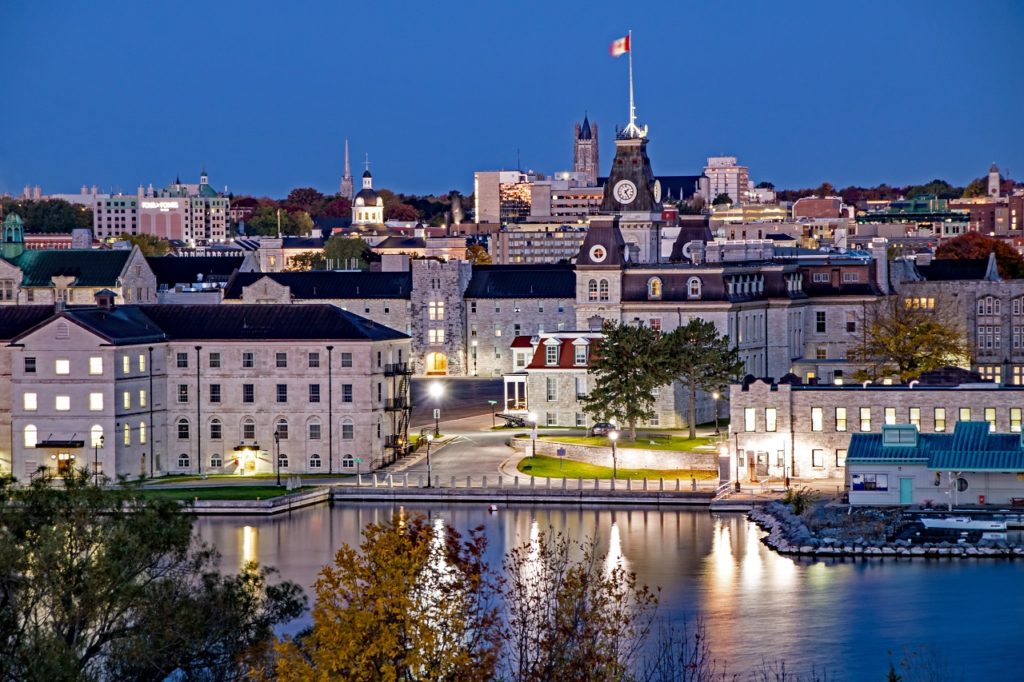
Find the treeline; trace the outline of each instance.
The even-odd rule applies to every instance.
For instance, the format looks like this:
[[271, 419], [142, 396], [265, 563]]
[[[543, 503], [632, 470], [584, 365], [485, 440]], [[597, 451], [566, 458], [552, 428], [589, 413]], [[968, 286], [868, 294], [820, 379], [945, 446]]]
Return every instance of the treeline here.
[[68, 233], [77, 228], [93, 228], [93, 213], [91, 209], [83, 206], [74, 205], [62, 199], [40, 200], [31, 200], [5, 197], [0, 200], [3, 218], [12, 213], [18, 214], [24, 222], [25, 233]]
[[[986, 196], [988, 177], [982, 177], [974, 180], [964, 187], [955, 186], [941, 179], [935, 179], [925, 184], [902, 186], [891, 186], [884, 183], [874, 187], [849, 186], [840, 189], [827, 182], [815, 188], [775, 190], [779, 201], [794, 201], [805, 196], [841, 196], [846, 204], [853, 205], [867, 201], [893, 200], [928, 195], [936, 196], [941, 199], [953, 199]], [[1004, 185], [1014, 186], [1014, 182], [1003, 180]]]

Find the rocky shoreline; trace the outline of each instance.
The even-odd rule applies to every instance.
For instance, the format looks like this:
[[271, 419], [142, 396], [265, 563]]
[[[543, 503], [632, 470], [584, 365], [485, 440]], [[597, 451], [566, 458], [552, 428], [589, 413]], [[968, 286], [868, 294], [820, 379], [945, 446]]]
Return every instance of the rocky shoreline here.
[[822, 537], [811, 532], [803, 520], [782, 503], [773, 502], [763, 506], [756, 507], [748, 513], [748, 518], [769, 534], [761, 539], [765, 545], [782, 555], [818, 557], [861, 557], [924, 558], [959, 557], [982, 558], [1024, 558], [1024, 546], [1001, 541], [983, 541], [977, 544], [956, 544], [947, 542], [914, 544], [901, 540], [891, 541], [867, 539], [860, 537], [850, 540], [833, 537]]

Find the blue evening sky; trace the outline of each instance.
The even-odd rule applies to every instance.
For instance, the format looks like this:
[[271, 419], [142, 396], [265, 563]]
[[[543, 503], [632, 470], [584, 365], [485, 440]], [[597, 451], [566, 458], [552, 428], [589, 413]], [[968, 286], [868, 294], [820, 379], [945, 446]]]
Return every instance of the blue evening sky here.
[[162, 186], [178, 175], [193, 182], [204, 163], [215, 187], [280, 197], [295, 185], [337, 191], [344, 137], [349, 137], [357, 177], [368, 151], [377, 186], [418, 193], [472, 189], [472, 171], [516, 167], [517, 149], [522, 167], [551, 172], [571, 167], [571, 126], [587, 111], [599, 127], [603, 171], [613, 155], [613, 129], [627, 117], [627, 62], [608, 56], [608, 43], [632, 28], [637, 107], [640, 120], [650, 126], [650, 155], [658, 174], [698, 174], [707, 155], [737, 155], [755, 180], [772, 180], [778, 187], [923, 182], [938, 177], [962, 184], [985, 173], [992, 161], [1024, 178], [1023, 2], [1017, 0], [806, 2], [466, 1], [197, 2], [5, 0], [0, 4], [2, 95], [0, 106], [0, 192], [19, 193], [24, 184], [40, 184], [45, 192], [75, 192], [83, 183], [132, 193], [139, 183]]

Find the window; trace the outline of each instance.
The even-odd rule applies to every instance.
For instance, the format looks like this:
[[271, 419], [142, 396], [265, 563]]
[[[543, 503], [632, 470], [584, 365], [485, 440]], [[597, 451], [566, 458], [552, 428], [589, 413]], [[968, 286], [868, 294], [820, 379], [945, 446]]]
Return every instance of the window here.
[[178, 467], [182, 469], [188, 469], [190, 466], [190, 456], [186, 453], [181, 453], [178, 458]]
[[37, 362], [36, 357], [32, 356], [28, 356], [24, 358], [24, 373], [36, 373], [37, 369]]
[[353, 365], [353, 357], [351, 352], [341, 352], [341, 367], [346, 368], [351, 368]]
[[920, 430], [921, 424], [921, 408], [917, 407], [910, 407], [909, 410], [909, 420], [911, 424], [915, 426]]
[[55, 397], [55, 411], [70, 411], [70, 397], [65, 395], [59, 395]]
[[182, 418], [177, 421], [177, 438], [181, 440], [185, 440], [189, 439], [190, 435], [190, 427], [189, 423], [187, 419]]
[[277, 352], [275, 355], [275, 363], [277, 368], [287, 368], [288, 364], [287, 359], [287, 352]]
[[321, 424], [318, 422], [311, 422], [308, 426], [308, 439], [313, 440], [321, 440]]
[[[443, 344], [445, 341], [445, 329], [428, 329], [428, 343], [433, 344]], [[496, 328], [496, 336], [500, 336], [500, 329]]]
[[847, 430], [847, 408], [843, 407], [837, 407], [835, 410], [835, 430], [838, 432], [843, 432]]
[[444, 301], [430, 301], [428, 304], [428, 319], [434, 321], [440, 321], [444, 320]]
[[860, 410], [860, 430], [863, 432], [869, 432], [871, 429], [871, 407], [862, 407]]
[[968, 408], [960, 408], [959, 412], [958, 421], [971, 421], [971, 408], [967, 407]]
[[37, 427], [33, 425], [26, 425], [23, 430], [24, 446], [27, 448], [32, 448], [36, 447], [37, 441]]
[[353, 403], [353, 384], [342, 384], [341, 388], [342, 390], [342, 398], [341, 402], [346, 403]]
[[27, 392], [23, 394], [23, 409], [26, 411], [34, 411], [38, 409], [37, 396], [36, 392]]
[[[138, 354], [138, 362], [139, 372], [146, 372], [146, 356], [143, 354]], [[124, 372], [128, 373], [130, 370], [127, 356], [125, 356], [124, 361]]]
[[284, 453], [278, 453], [278, 464], [281, 469], [288, 468], [289, 464], [288, 456]]
[[178, 352], [176, 355], [176, 368], [188, 368], [188, 356], [187, 352]]
[[189, 399], [189, 386], [186, 384], [178, 384], [177, 389], [177, 403], [187, 403]]
[[89, 395], [89, 411], [103, 411], [103, 392], [91, 392]]
[[494, 336], [496, 337], [500, 337], [502, 333], [501, 327], [500, 324], [496, 323], [494, 327]]
[[513, 328], [513, 336], [517, 336], [521, 335], [521, 327], [522, 327], [521, 323], [514, 323]]
[[896, 424], [896, 408], [892, 407], [885, 407], [884, 410], [884, 423], [887, 425], [892, 425]]
[[321, 469], [321, 458], [319, 454], [314, 453], [310, 456], [309, 463], [309, 469]]
[[308, 352], [307, 366], [310, 368], [320, 368], [320, 356], [319, 352]]
[[320, 384], [309, 384], [308, 388], [309, 398], [309, 403], [320, 403]]
[[242, 368], [254, 368], [254, 352], [242, 352]]
[[103, 375], [103, 357], [94, 356], [89, 358], [89, 375]]
[[854, 491], [888, 491], [888, 474], [868, 474], [853, 474], [851, 477], [851, 486]]
[[578, 366], [584, 366], [587, 364], [588, 346], [580, 344], [574, 347], [574, 364]]
[[343, 419], [341, 426], [341, 438], [344, 440], [354, 440], [354, 426], [353, 422], [349, 419]]
[[817, 346], [815, 350], [815, 359], [819, 360], [823, 360], [827, 359], [827, 349], [821, 346]]
[[282, 418], [277, 420], [275, 424], [275, 432], [280, 440], [284, 440], [288, 439], [289, 429], [287, 420]]
[[690, 277], [687, 282], [687, 297], [693, 299], [701, 298], [702, 284], [700, 279], [696, 277]]
[[276, 403], [286, 403], [288, 398], [288, 390], [287, 384], [276, 384]]
[[342, 458], [342, 469], [350, 469], [355, 468], [355, 460], [351, 454], [345, 454]]
[[814, 272], [812, 275], [812, 282], [819, 283], [827, 283], [831, 282], [829, 273], [825, 272]]
[[[130, 358], [126, 355], [122, 357], [122, 371], [124, 375], [130, 373]], [[140, 359], [144, 357], [141, 354]]]
[[129, 424], [125, 423], [123, 426], [123, 444], [127, 446], [131, 445], [131, 432]]
[[751, 407], [744, 408], [744, 432], [754, 432], [756, 429], [756, 423], [755, 408]]
[[131, 410], [131, 391], [123, 391], [122, 396], [122, 404], [123, 410]]
[[813, 407], [811, 411], [811, 417], [812, 431], [819, 432], [823, 430], [822, 426], [823, 416], [823, 409], [820, 407]]
[[211, 352], [209, 355], [209, 368], [221, 368], [221, 354], [218, 352]]
[[984, 417], [985, 421], [989, 423], [989, 427], [990, 432], [994, 432], [996, 428], [996, 408], [988, 407], [984, 409]]
[[596, 301], [598, 297], [598, 285], [596, 280], [592, 279], [588, 281], [588, 301]]
[[208, 388], [209, 398], [210, 403], [216, 404], [221, 402], [221, 384], [210, 384]]
[[946, 412], [945, 408], [934, 408], [934, 430], [937, 432], [944, 432], [946, 428]]
[[254, 388], [254, 384], [242, 384], [242, 403], [255, 403]]
[[846, 311], [846, 329], [847, 333], [855, 333], [857, 328], [856, 315], [853, 311]]
[[1021, 408], [1010, 408], [1010, 431], [1014, 433], [1021, 433], [1021, 422], [1022, 412]]
[[256, 427], [255, 422], [251, 419], [246, 419], [242, 425], [242, 440], [255, 440], [255, 435]]
[[223, 466], [223, 460], [220, 454], [212, 454], [210, 460], [210, 468], [219, 468]]
[[654, 300], [661, 299], [662, 295], [662, 283], [661, 279], [657, 277], [653, 277], [648, 280], [647, 289], [648, 298]]
[[223, 426], [221, 420], [216, 418], [210, 421], [210, 425], [209, 436], [211, 440], [221, 440], [223, 436]]
[[605, 279], [601, 279], [599, 282], [599, 301], [609, 301], [609, 282]]
[[812, 467], [817, 468], [822, 468], [824, 465], [824, 449], [812, 449]]
[[70, 361], [67, 359], [55, 359], [55, 375], [70, 375]]
[[558, 345], [545, 345], [545, 364], [549, 366], [557, 365], [558, 359]]
[[90, 442], [89, 447], [103, 447], [104, 435], [102, 426], [98, 424], [91, 426], [90, 433]]
[[826, 333], [826, 315], [825, 311], [815, 311], [815, 317], [816, 333]]
[[[139, 406], [145, 408], [147, 401], [147, 393], [145, 389], [139, 389]], [[130, 395], [126, 402], [130, 404]]]
[[765, 408], [765, 430], [768, 432], [777, 432], [777, 408]]
[[551, 402], [557, 400], [557, 382], [555, 377], [546, 377], [545, 381], [546, 395], [546, 401]]
[[662, 322], [661, 318], [649, 318], [649, 326], [652, 330], [661, 332], [662, 327]]
[[845, 467], [847, 451], [846, 449], [836, 449], [835, 453], [836, 457], [835, 464], [836, 467]]

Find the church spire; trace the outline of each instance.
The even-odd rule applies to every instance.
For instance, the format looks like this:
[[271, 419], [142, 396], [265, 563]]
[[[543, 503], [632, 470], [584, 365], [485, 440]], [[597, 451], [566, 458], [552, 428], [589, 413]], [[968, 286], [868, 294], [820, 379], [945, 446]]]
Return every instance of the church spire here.
[[348, 139], [346, 137], [344, 147], [344, 171], [339, 190], [341, 196], [351, 200], [354, 194], [354, 187], [350, 167]]

